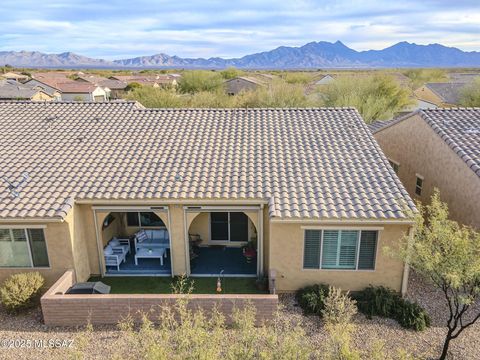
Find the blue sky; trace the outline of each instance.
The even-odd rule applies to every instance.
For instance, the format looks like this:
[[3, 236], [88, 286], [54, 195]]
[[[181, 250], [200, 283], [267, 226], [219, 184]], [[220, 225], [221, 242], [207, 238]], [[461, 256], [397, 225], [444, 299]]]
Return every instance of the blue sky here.
[[382, 1], [366, 0], [362, 1], [254, 0], [195, 1], [189, 0], [164, 1], [132, 0], [128, 1], [112, 0], [47, 0], [43, 1], [17, 0], [2, 0], [0, 22], [0, 50], [34, 50], [51, 53], [70, 51], [88, 56], [114, 59], [161, 53], [186, 57], [236, 57], [281, 46], [299, 46], [312, 41], [340, 41], [357, 50], [380, 49], [401, 41], [415, 42], [419, 44], [438, 43], [471, 51], [480, 51], [480, 1], [422, 0]]

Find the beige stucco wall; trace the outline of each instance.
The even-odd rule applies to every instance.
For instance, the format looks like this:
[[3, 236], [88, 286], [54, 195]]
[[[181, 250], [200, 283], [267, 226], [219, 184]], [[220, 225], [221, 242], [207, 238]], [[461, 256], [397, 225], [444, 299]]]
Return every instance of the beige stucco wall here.
[[[0, 268], [0, 283], [4, 281], [9, 275], [16, 273], [37, 271], [45, 278], [47, 286], [53, 284], [65, 271], [74, 267], [74, 260], [72, 248], [72, 233], [71, 222], [72, 216], [68, 216], [66, 220], [62, 222], [47, 223], [44, 232], [47, 248], [50, 267], [48, 268]], [[24, 224], [16, 223], [9, 225], [13, 226], [23, 226], [26, 228], [33, 224], [25, 223]], [[2, 223], [1, 226], [10, 226], [6, 223]]]
[[[400, 164], [398, 176], [412, 197], [425, 203], [429, 201], [434, 187], [439, 188], [442, 200], [448, 203], [450, 211], [451, 218], [465, 224], [480, 228], [480, 179], [466, 164], [419, 116], [416, 115], [374, 134], [377, 141], [388, 158]], [[416, 173], [424, 177], [422, 196], [415, 195]]]
[[[383, 251], [385, 246], [396, 247], [402, 236], [408, 232], [408, 225], [385, 225], [383, 230], [379, 231], [379, 236], [377, 248], [376, 266], [375, 270], [364, 271], [303, 269], [304, 230], [301, 223], [281, 223], [275, 222], [270, 225], [269, 268], [276, 271], [276, 289], [280, 292], [294, 291], [301, 287], [318, 283], [323, 283], [335, 286], [345, 290], [360, 290], [370, 285], [383, 285], [400, 292], [402, 283], [404, 266], [402, 262], [391, 257]], [[349, 225], [348, 228], [359, 229], [358, 225]], [[344, 228], [345, 224], [338, 226]]]
[[41, 91], [38, 91], [37, 93], [32, 96], [31, 100], [34, 101], [50, 101], [54, 100], [54, 97], [47, 94]]

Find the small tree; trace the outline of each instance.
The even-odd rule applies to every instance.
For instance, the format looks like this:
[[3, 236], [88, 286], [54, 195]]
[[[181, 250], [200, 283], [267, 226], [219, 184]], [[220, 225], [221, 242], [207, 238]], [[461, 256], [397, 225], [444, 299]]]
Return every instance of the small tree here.
[[476, 80], [471, 83], [467, 85], [461, 90], [460, 97], [460, 105], [467, 107], [476, 107], [480, 106], [480, 79], [477, 78]]
[[435, 189], [430, 205], [423, 206], [419, 204], [419, 212], [416, 217], [416, 230], [414, 241], [409, 243], [408, 238], [404, 239], [401, 253], [403, 258], [413, 269], [422, 274], [443, 293], [448, 309], [449, 317], [447, 323], [448, 330], [445, 339], [440, 359], [446, 359], [451, 341], [455, 339], [466, 329], [475, 323], [480, 317], [480, 310], [472, 307], [480, 298], [480, 234], [471, 228], [461, 225], [454, 221], [448, 219], [448, 208], [446, 204], [441, 202], [439, 192]]

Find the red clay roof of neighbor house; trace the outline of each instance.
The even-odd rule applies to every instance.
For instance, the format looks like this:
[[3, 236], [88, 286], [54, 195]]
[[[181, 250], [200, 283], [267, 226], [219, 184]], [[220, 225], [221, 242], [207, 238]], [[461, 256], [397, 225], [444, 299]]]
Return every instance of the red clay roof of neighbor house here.
[[73, 82], [57, 83], [57, 88], [61, 90], [61, 92], [66, 93], [91, 93], [98, 87], [95, 85], [90, 83], [75, 81], [71, 81]]
[[76, 200], [136, 201], [140, 204], [148, 200], [160, 202], [202, 200], [227, 200], [268, 202], [269, 216], [284, 219], [306, 219], [399, 220], [408, 219], [405, 204], [414, 209], [414, 204], [357, 111], [353, 108], [175, 109], [144, 109], [131, 102], [95, 103], [54, 102], [43, 104], [24, 102], [0, 102], [0, 178], [4, 177], [16, 185], [26, 171], [30, 178], [19, 190], [20, 196], [13, 199], [6, 183], [0, 182], [0, 218], [64, 217]]

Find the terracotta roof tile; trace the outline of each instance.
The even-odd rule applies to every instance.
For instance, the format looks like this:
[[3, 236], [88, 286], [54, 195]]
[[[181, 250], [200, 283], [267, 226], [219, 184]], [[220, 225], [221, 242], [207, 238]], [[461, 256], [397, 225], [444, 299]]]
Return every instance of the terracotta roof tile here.
[[12, 199], [5, 183], [0, 182], [0, 217], [64, 217], [76, 200], [113, 199], [162, 200], [217, 199], [260, 200], [269, 201], [269, 216], [284, 218], [335, 219], [404, 219], [404, 204], [415, 207], [356, 110], [350, 108], [296, 109], [143, 109], [130, 102], [90, 103], [73, 103], [59, 102], [44, 104], [29, 102], [0, 102], [0, 132], [4, 134], [0, 146], [0, 177], [4, 176], [16, 185], [21, 179], [22, 173], [27, 172], [30, 178], [20, 190], [20, 197]]

